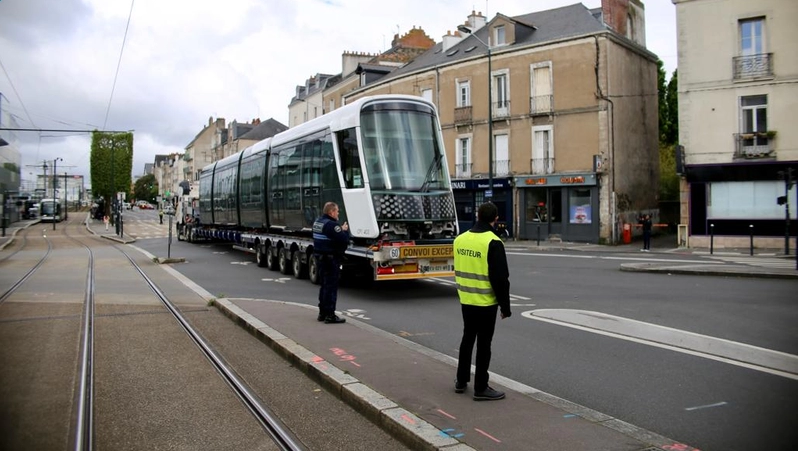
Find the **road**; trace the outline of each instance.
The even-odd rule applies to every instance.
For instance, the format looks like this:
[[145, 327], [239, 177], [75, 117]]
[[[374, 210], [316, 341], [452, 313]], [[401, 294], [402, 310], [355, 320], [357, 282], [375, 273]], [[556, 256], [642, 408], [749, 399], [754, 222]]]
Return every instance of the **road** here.
[[[706, 258], [692, 255], [588, 252], [508, 252], [514, 316], [498, 323], [493, 349], [492, 372], [704, 450], [791, 449], [798, 437], [795, 427], [798, 419], [798, 375], [768, 367], [781, 359], [792, 365], [798, 357], [798, 309], [794, 302], [798, 282], [785, 280], [632, 273], [618, 271], [620, 263], [644, 259], [700, 261]], [[456, 356], [462, 328], [454, 281], [441, 279], [432, 281], [384, 282], [372, 287], [359, 283], [341, 286], [338, 308], [341, 312], [450, 356]], [[271, 298], [316, 305], [317, 286], [257, 267], [253, 256], [236, 251], [225, 245], [190, 244], [173, 240], [170, 250], [164, 237], [137, 240], [135, 245], [155, 255], [184, 257], [187, 262], [174, 267], [218, 297]], [[729, 349], [726, 357], [713, 356], [705, 350], [721, 345]], [[684, 349], [651, 342], [652, 334], [667, 342], [679, 343]]]

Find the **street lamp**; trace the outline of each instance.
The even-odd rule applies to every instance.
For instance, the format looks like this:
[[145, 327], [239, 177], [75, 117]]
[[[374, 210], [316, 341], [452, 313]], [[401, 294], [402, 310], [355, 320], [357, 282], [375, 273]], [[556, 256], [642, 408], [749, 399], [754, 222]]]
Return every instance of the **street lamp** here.
[[[53, 159], [53, 230], [56, 230], [56, 226], [55, 213], [58, 211], [57, 206], [57, 191], [56, 193], [57, 187], [57, 161], [64, 161], [61, 157]], [[59, 216], [62, 213], [58, 212]]]
[[488, 67], [487, 81], [488, 89], [488, 110], [487, 114], [488, 118], [488, 137], [489, 141], [488, 154], [489, 158], [488, 167], [488, 178], [489, 184], [488, 189], [485, 194], [486, 199], [488, 200], [492, 199], [493, 189], [493, 139], [492, 132], [493, 128], [492, 121], [492, 92], [491, 73], [492, 69], [491, 64], [491, 47], [483, 41], [467, 27], [463, 25], [458, 25], [457, 30], [466, 34], [470, 34], [477, 40], [486, 47], [487, 51]]

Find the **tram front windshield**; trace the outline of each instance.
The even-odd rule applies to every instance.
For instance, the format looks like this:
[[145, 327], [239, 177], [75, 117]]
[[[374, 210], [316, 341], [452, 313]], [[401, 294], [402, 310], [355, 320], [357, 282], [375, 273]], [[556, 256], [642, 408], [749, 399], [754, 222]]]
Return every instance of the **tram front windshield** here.
[[56, 205], [54, 202], [50, 201], [48, 202], [42, 202], [41, 204], [41, 208], [40, 215], [45, 216], [53, 216], [57, 213], [56, 209]]
[[434, 115], [420, 111], [384, 110], [363, 113], [361, 120], [361, 134], [363, 141], [363, 153], [371, 189], [378, 190], [423, 191], [445, 189], [449, 189], [449, 180], [443, 160], [443, 149], [438, 140], [436, 119]]

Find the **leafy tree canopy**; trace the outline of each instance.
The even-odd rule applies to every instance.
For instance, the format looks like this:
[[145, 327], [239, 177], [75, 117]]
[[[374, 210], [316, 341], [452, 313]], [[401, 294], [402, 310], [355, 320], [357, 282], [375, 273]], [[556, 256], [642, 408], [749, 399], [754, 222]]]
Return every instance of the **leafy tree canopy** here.
[[148, 174], [136, 180], [134, 187], [134, 197], [138, 200], [146, 200], [149, 202], [156, 202], [157, 194], [159, 189], [158, 184], [153, 174]]
[[131, 179], [133, 160], [133, 134], [129, 132], [125, 133], [110, 133], [94, 131], [92, 137], [90, 160], [90, 172], [92, 191], [96, 196], [104, 198], [106, 206], [110, 206], [114, 192], [125, 192], [129, 198], [131, 186]]

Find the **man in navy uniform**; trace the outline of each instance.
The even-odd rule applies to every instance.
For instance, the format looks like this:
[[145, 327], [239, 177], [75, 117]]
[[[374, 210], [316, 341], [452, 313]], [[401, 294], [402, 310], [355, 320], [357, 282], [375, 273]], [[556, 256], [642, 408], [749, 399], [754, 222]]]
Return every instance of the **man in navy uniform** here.
[[337, 295], [342, 257], [349, 243], [350, 236], [347, 221], [342, 225], [338, 225], [339, 207], [335, 202], [327, 202], [324, 206], [322, 215], [313, 223], [314, 256], [317, 260], [318, 275], [321, 286], [319, 292], [319, 312], [317, 320], [329, 324], [345, 323], [345, 319], [338, 317], [335, 313], [337, 301]]

